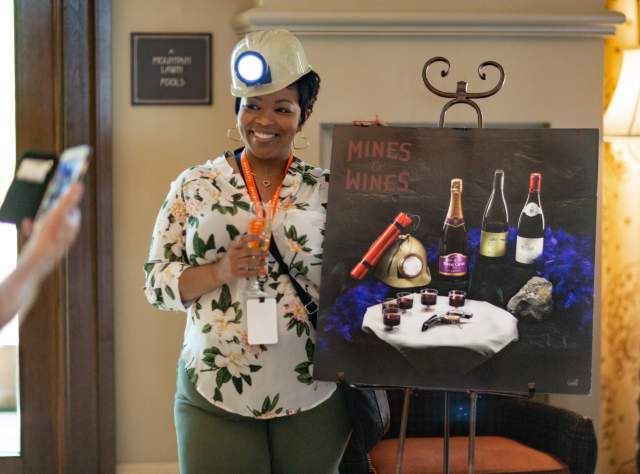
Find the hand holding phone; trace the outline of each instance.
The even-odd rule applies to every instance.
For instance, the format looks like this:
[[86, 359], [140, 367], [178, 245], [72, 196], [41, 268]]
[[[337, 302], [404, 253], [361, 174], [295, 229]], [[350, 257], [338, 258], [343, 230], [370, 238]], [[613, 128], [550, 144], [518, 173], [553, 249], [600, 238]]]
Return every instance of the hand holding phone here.
[[64, 254], [75, 239], [80, 227], [81, 215], [78, 206], [82, 196], [84, 188], [82, 183], [77, 182], [70, 185], [57, 202], [34, 222], [26, 218], [22, 223], [22, 230], [29, 238], [21, 254], [24, 260], [32, 259], [38, 262], [39, 270], [45, 276], [55, 264]]
[[37, 152], [26, 152], [19, 161], [14, 179], [0, 208], [0, 221], [13, 223], [18, 225], [25, 219], [34, 219], [45, 213], [65, 192], [72, 184], [81, 180], [85, 173], [88, 166], [88, 160], [91, 154], [91, 147], [87, 145], [80, 145], [65, 150], [59, 158], [55, 155]]
[[65, 150], [60, 157], [54, 174], [47, 188], [36, 215], [36, 219], [43, 214], [54, 205], [73, 183], [80, 181], [86, 172], [88, 165], [88, 160], [91, 153], [91, 147], [87, 145], [80, 145], [75, 147]]

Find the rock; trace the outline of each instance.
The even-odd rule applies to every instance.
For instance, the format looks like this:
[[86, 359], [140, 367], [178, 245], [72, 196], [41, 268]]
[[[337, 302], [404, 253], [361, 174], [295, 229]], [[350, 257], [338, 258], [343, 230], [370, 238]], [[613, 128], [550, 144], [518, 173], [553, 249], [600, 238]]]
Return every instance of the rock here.
[[549, 318], [552, 314], [553, 309], [552, 292], [553, 287], [551, 282], [541, 277], [535, 276], [530, 279], [509, 301], [506, 309], [519, 319], [527, 319], [541, 321]]

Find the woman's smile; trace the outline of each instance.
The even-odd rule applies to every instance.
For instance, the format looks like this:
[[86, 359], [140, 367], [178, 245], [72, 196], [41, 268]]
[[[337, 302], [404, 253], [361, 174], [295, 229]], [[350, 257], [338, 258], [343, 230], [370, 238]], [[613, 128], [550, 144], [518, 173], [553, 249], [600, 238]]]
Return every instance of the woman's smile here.
[[296, 88], [285, 88], [270, 94], [247, 98], [243, 98], [238, 115], [237, 124], [246, 146], [248, 155], [260, 159], [286, 159], [290, 154], [294, 137], [298, 131], [301, 113], [298, 94]]
[[262, 132], [256, 131], [252, 132], [256, 139], [256, 141], [261, 142], [270, 143], [273, 139], [277, 137], [277, 134], [273, 133]]

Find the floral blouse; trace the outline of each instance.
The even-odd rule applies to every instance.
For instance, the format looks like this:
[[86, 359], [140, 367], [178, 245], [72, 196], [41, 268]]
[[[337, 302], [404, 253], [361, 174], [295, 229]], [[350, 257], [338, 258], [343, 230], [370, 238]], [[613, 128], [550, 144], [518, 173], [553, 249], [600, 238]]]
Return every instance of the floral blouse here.
[[[313, 408], [331, 396], [336, 387], [335, 383], [315, 381], [312, 376], [312, 365], [315, 343], [315, 331], [288, 275], [279, 275], [277, 262], [269, 255], [269, 277], [266, 288], [276, 298], [278, 315], [278, 343], [273, 345], [248, 345], [243, 307], [247, 279], [240, 278], [192, 301], [182, 301], [178, 284], [180, 276], [187, 268], [220, 260], [232, 242], [241, 238], [248, 228], [250, 200], [243, 179], [228, 163], [227, 153], [211, 161], [185, 170], [172, 185], [157, 218], [152, 238], [149, 260], [145, 265], [145, 293], [149, 302], [160, 309], [187, 312], [182, 355], [189, 377], [201, 395], [218, 407], [231, 412], [255, 418], [269, 418], [288, 415]], [[295, 157], [279, 192], [280, 206], [273, 222], [273, 239], [292, 274], [317, 302], [319, 291], [329, 175], [327, 171], [307, 165]]]

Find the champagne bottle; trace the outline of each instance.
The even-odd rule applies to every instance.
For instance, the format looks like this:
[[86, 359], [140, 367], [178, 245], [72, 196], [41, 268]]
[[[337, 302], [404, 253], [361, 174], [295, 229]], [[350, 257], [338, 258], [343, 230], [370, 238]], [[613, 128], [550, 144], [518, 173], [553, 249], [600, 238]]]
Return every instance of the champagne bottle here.
[[542, 254], [544, 245], [544, 237], [545, 221], [540, 199], [541, 181], [541, 173], [531, 173], [529, 183], [529, 190], [526, 202], [520, 214], [518, 222], [516, 249], [516, 262], [523, 264], [532, 264], [534, 260]]
[[466, 246], [466, 230], [462, 207], [462, 195], [463, 183], [461, 178], [456, 178], [451, 180], [451, 191], [449, 207], [442, 231], [440, 243], [438, 269], [438, 274], [446, 279], [457, 280], [462, 280], [467, 276], [468, 262], [468, 258]]
[[504, 171], [499, 169], [494, 171], [493, 186], [491, 194], [485, 208], [482, 220], [480, 247], [479, 255], [493, 259], [498, 259], [502, 257], [506, 254], [508, 229], [508, 212], [504, 195]]

